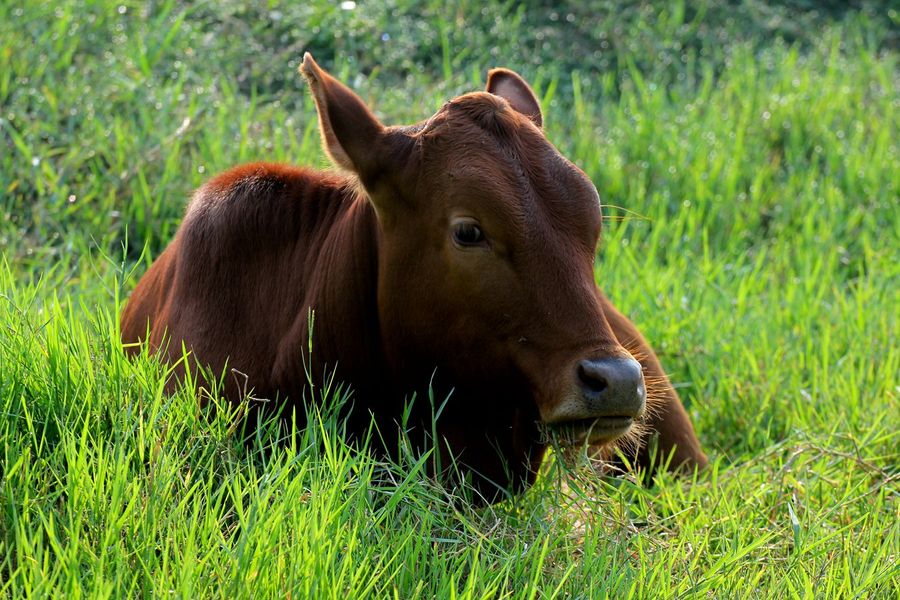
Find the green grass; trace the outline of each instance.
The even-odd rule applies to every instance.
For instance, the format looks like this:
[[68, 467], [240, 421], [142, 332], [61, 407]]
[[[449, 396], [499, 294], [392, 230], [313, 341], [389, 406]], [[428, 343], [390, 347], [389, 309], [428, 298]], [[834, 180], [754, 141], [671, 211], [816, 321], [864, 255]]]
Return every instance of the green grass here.
[[[848, 11], [840, 3], [672, 2], [656, 9], [631, 2], [493, 4], [398, 0], [343, 11], [325, 2], [277, 4], [63, 1], [51, 5], [13, 0], [0, 5], [0, 217], [0, 596], [439, 597], [783, 597], [896, 598], [900, 592], [900, 152], [898, 12], [874, 1]], [[194, 382], [171, 397], [162, 391], [166, 368], [147, 356], [126, 360], [117, 340], [117, 314], [123, 298], [176, 230], [188, 194], [207, 177], [240, 161], [266, 159], [324, 165], [309, 94], [294, 70], [305, 49], [364, 95], [387, 123], [419, 121], [460, 91], [481, 87], [487, 67], [506, 64], [528, 76], [543, 99], [549, 139], [592, 176], [608, 208], [597, 281], [651, 339], [683, 396], [714, 466], [695, 482], [662, 476], [650, 488], [633, 479], [598, 478], [580, 457], [550, 458], [536, 487], [512, 501], [479, 510], [461, 504], [427, 479], [416, 455], [389, 466], [344, 445], [330, 405], [306, 429], [283, 432], [265, 426], [244, 446], [225, 410], [198, 410]]]

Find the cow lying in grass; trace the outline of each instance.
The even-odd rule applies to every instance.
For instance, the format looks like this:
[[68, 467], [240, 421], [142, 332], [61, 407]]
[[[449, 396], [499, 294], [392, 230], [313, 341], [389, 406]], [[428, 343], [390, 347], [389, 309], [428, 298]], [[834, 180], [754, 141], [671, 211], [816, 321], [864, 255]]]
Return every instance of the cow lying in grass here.
[[[122, 315], [122, 337], [126, 343], [143, 342], [174, 364], [186, 346], [196, 363], [221, 373], [226, 367], [242, 374], [242, 380], [226, 379], [225, 395], [237, 402], [248, 389], [257, 397], [302, 401], [311, 377], [316, 384], [330, 371], [355, 390], [350, 431], [363, 432], [374, 419], [382, 434], [397, 427], [410, 396], [448, 398], [435, 426], [439, 454], [454, 458], [482, 494], [493, 499], [498, 490], [518, 490], [532, 483], [547, 447], [548, 430], [564, 444], [608, 445], [624, 436], [658, 435], [658, 448], [675, 468], [704, 466], [706, 462], [684, 408], [644, 338], [595, 285], [593, 266], [601, 227], [600, 197], [590, 179], [556, 150], [543, 134], [541, 109], [529, 85], [511, 70], [491, 70], [486, 89], [450, 100], [428, 120], [412, 126], [384, 127], [354, 93], [327, 73], [307, 53], [301, 67], [315, 98], [323, 144], [342, 174], [264, 163], [238, 166], [212, 179], [196, 192], [175, 238], [138, 284]], [[419, 401], [407, 415], [411, 436], [421, 442], [433, 434], [431, 406]], [[636, 452], [637, 463], [648, 467], [651, 453], [645, 447]], [[310, 331], [310, 310], [316, 315], [314, 332]]]

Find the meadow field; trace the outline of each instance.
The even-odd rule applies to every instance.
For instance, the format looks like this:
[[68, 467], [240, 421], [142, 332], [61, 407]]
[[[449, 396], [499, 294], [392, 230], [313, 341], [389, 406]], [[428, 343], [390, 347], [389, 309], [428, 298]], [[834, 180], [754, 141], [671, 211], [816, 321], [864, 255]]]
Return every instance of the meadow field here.
[[[570, 0], [526, 3], [424, 0], [270, 2], [144, 0], [3, 0], [0, 14], [0, 597], [451, 598], [899, 598], [900, 586], [900, 10], [889, 2], [762, 2]], [[551, 455], [534, 489], [491, 507], [472, 508], [427, 478], [423, 458], [410, 453], [393, 465], [344, 444], [335, 410], [348, 391], [339, 385], [325, 391], [309, 427], [288, 431], [264, 424], [246, 444], [224, 406], [199, 409], [195, 380], [173, 395], [163, 392], [166, 368], [147, 355], [128, 361], [118, 340], [117, 315], [134, 284], [175, 233], [190, 192], [213, 174], [244, 161], [269, 160], [325, 166], [310, 95], [296, 69], [305, 50], [364, 97], [386, 124], [419, 122], [460, 92], [482, 88], [489, 67], [511, 66], [532, 82], [542, 102], [548, 138], [596, 182], [606, 218], [596, 269], [599, 284], [654, 345], [687, 407], [713, 465], [695, 478], [600, 477], [584, 457]]]

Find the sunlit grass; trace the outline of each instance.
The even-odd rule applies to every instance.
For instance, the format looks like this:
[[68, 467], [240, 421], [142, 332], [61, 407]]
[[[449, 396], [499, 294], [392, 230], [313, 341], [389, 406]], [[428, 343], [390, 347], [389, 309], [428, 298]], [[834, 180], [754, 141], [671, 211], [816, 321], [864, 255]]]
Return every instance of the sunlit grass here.
[[[898, 322], [900, 299], [900, 179], [896, 12], [809, 13], [801, 1], [767, 8], [750, 1], [724, 11], [717, 2], [671, 3], [658, 12], [634, 3], [572, 3], [561, 9], [397, 1], [343, 11], [329, 3], [255, 5], [113, 2], [0, 5], [0, 346], [0, 594], [8, 596], [437, 597], [896, 597], [900, 590], [900, 401]], [[389, 124], [424, 119], [453, 94], [480, 86], [487, 68], [503, 64], [526, 73], [544, 101], [548, 136], [595, 180], [607, 214], [597, 280], [652, 341], [687, 405], [714, 465], [694, 482], [661, 476], [654, 486], [597, 476], [579, 457], [549, 460], [534, 490], [494, 507], [474, 509], [428, 481], [416, 455], [389, 466], [343, 443], [339, 420], [328, 409], [306, 428], [288, 432], [266, 425], [245, 445], [225, 407], [199, 409], [193, 384], [171, 396], [163, 392], [166, 368], [147, 356], [126, 360], [117, 340], [116, 311], [144, 268], [173, 235], [190, 191], [211, 175], [240, 161], [262, 159], [323, 165], [311, 102], [294, 70], [305, 49], [358, 90]]]

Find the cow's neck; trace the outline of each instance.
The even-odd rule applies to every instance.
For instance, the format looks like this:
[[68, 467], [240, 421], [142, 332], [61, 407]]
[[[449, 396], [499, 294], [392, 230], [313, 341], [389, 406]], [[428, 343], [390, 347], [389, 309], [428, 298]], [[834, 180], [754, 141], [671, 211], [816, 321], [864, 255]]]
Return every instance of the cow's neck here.
[[309, 206], [310, 216], [318, 217], [315, 234], [302, 236], [295, 260], [299, 277], [305, 284], [303, 298], [293, 327], [280, 348], [275, 371], [276, 384], [292, 397], [298, 394], [308, 395], [307, 371], [319, 390], [334, 374], [334, 381], [349, 384], [357, 397], [377, 389], [375, 378], [384, 373], [377, 309], [377, 266], [379, 230], [374, 210], [368, 200], [361, 196], [349, 186], [334, 189], [327, 199], [330, 207]]

